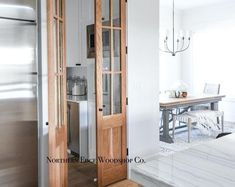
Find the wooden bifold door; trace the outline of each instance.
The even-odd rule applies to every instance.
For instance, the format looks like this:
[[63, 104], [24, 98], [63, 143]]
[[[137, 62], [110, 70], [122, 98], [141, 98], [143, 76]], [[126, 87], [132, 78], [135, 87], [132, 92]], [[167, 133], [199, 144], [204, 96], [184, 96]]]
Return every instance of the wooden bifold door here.
[[[125, 161], [127, 156], [126, 135], [126, 0], [94, 0], [95, 4], [95, 40], [96, 62], [96, 98], [97, 138], [97, 157], [98, 179], [98, 186], [104, 186], [127, 178], [127, 164]], [[64, 0], [47, 0], [48, 16], [48, 50], [49, 102], [49, 153], [48, 157], [52, 159], [67, 159], [67, 120], [66, 81], [65, 42], [65, 16]], [[49, 163], [49, 185], [52, 187], [68, 187], [68, 167], [66, 163]]]
[[126, 137], [126, 37], [126, 26], [125, 22], [126, 0], [96, 0], [95, 3], [96, 10], [95, 11], [96, 18], [95, 19], [95, 39], [96, 61], [96, 85], [97, 119], [97, 142], [98, 186], [104, 186], [119, 181], [127, 177], [127, 164], [124, 162], [127, 156]]
[[49, 148], [49, 154], [48, 156], [50, 160], [57, 159], [57, 161], [49, 163], [49, 187], [67, 187], [68, 183], [67, 178], [68, 180], [68, 167], [66, 162], [67, 154], [67, 115], [66, 80], [66, 73], [65, 50], [65, 41], [64, 4], [64, 0], [47, 0], [48, 26], [48, 73], [49, 109]]

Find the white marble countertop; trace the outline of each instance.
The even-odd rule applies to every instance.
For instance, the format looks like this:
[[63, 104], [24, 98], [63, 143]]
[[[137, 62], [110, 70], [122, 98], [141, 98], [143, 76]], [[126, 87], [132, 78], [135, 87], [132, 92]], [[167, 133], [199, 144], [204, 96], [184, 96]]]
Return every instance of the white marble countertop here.
[[157, 186], [192, 187], [235, 187], [235, 134], [231, 134], [222, 138], [211, 141], [188, 149], [165, 157], [158, 157], [134, 168], [131, 170], [138, 176], [149, 180], [152, 185], [142, 184], [145, 186]]
[[71, 102], [80, 103], [80, 102], [87, 101], [87, 96], [79, 96], [67, 95], [67, 101]]

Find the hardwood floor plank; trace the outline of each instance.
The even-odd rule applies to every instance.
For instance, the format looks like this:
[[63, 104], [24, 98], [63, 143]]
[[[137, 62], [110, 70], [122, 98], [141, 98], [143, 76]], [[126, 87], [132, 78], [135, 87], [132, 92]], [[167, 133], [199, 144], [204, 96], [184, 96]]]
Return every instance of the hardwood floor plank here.
[[140, 187], [142, 186], [130, 180], [123, 180], [125, 181], [121, 181], [117, 183], [107, 186], [109, 187]]

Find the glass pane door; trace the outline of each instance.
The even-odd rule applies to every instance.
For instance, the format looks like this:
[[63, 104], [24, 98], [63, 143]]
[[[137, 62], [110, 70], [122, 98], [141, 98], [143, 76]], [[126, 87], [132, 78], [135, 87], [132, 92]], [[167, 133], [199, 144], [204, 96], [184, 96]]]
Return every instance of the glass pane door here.
[[120, 114], [122, 111], [122, 107], [121, 105], [122, 101], [121, 76], [122, 78], [121, 57], [121, 39], [122, 41], [121, 32], [122, 29], [121, 24], [120, 10], [121, 0], [102, 0], [102, 41], [103, 57], [102, 61], [103, 67], [103, 74], [102, 78], [103, 88], [103, 116], [107, 116], [115, 114]]
[[[126, 3], [125, 0], [96, 0], [96, 24], [95, 28], [96, 32], [96, 85], [97, 95], [96, 94], [97, 105], [97, 157], [104, 157], [107, 159], [114, 159], [121, 160], [126, 158], [126, 91], [126, 51], [126, 40], [125, 35], [126, 31], [125, 20]], [[127, 168], [126, 163], [98, 163], [98, 186], [105, 186], [115, 182], [127, 178]], [[119, 173], [119, 175], [110, 175], [110, 173]]]
[[[67, 131], [66, 118], [67, 114], [66, 93], [66, 65], [64, 55], [65, 57], [64, 32], [65, 28], [64, 17], [64, 0], [47, 0], [47, 12], [48, 26], [47, 24], [48, 32], [48, 92], [49, 96], [48, 99], [49, 107], [48, 111], [49, 133], [49, 157], [54, 158], [67, 159]], [[67, 186], [67, 163], [49, 163], [49, 186]]]
[[53, 1], [54, 5], [53, 24], [53, 29], [54, 51], [53, 55], [54, 59], [54, 70], [56, 78], [54, 79], [55, 81], [55, 102], [57, 110], [56, 111], [55, 116], [57, 124], [57, 127], [61, 127], [63, 126], [65, 122], [64, 113], [65, 113], [64, 106], [65, 91], [64, 82], [65, 77], [64, 52], [64, 29], [63, 8], [63, 1], [61, 0], [55, 0]]

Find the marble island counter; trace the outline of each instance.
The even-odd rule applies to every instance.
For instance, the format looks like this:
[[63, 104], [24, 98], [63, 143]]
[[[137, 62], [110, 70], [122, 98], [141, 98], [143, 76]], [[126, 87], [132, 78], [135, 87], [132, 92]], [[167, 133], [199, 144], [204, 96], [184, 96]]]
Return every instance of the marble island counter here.
[[188, 149], [180, 152], [177, 152], [171, 155], [165, 157], [161, 156], [155, 158], [149, 161], [144, 164], [139, 165], [132, 169], [132, 178], [136, 181], [144, 186], [149, 187], [217, 187], [235, 187], [235, 134], [231, 134], [222, 138], [211, 141]]

